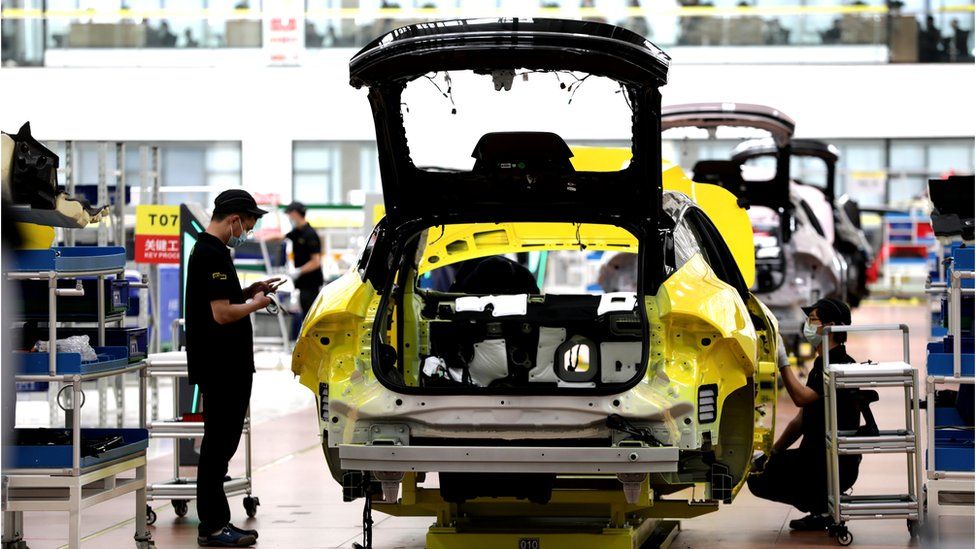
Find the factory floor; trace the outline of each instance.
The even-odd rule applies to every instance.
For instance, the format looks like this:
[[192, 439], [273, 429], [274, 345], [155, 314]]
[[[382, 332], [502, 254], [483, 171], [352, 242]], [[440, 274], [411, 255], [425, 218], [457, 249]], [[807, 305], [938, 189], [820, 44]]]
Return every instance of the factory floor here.
[[[256, 518], [247, 519], [239, 496], [230, 499], [235, 524], [260, 530], [259, 547], [288, 549], [348, 547], [361, 539], [362, 503], [342, 503], [340, 488], [329, 475], [319, 444], [312, 394], [293, 380], [287, 366], [288, 357], [262, 356], [259, 362], [252, 407], [254, 419], [254, 494], [262, 500]], [[758, 499], [743, 489], [732, 505], [722, 506], [718, 512], [683, 522], [673, 548], [837, 547], [836, 542], [823, 533], [792, 533], [787, 522], [803, 515], [787, 506]], [[926, 543], [911, 541], [904, 521], [861, 521], [850, 523], [855, 548], [908, 546], [973, 547], [974, 530], [972, 517], [943, 517], [939, 541]], [[132, 548], [134, 496], [128, 496], [90, 508], [83, 514], [83, 548]], [[881, 302], [867, 304], [854, 312], [854, 324], [905, 323], [910, 325], [913, 363], [923, 369], [928, 328], [927, 306]], [[905, 490], [908, 482], [904, 457], [879, 455], [865, 457], [854, 493], [879, 493]], [[374, 513], [374, 546], [378, 548], [422, 548], [430, 518], [398, 518]], [[197, 525], [195, 507], [191, 502], [188, 517], [178, 518], [169, 502], [159, 501], [152, 504], [159, 517], [152, 531], [157, 547], [196, 547]], [[26, 513], [24, 535], [32, 549], [62, 548], [68, 536], [64, 513]], [[900, 336], [896, 335], [854, 339], [848, 345], [849, 353], [858, 360], [900, 359]], [[150, 450], [150, 479], [157, 482], [172, 476], [171, 443], [154, 440]], [[882, 428], [895, 425], [904, 418], [898, 394], [882, 390], [881, 401], [871, 406]], [[797, 411], [786, 395], [780, 397], [777, 414], [780, 429]], [[243, 460], [240, 451], [231, 468], [231, 475], [243, 472]], [[163, 385], [161, 416], [167, 417], [168, 387]], [[127, 417], [134, 419], [134, 411], [127, 411]]]

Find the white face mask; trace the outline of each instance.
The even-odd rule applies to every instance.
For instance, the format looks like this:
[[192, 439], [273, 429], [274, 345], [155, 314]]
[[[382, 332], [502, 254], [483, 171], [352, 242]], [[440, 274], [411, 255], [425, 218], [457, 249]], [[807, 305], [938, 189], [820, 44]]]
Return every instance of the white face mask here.
[[242, 232], [240, 236], [234, 236], [232, 233], [227, 245], [230, 247], [235, 248], [241, 245], [247, 240], [248, 236], [248, 232], [244, 228], [242, 222], [238, 221]]
[[822, 342], [822, 335], [817, 332], [817, 326], [811, 324], [808, 318], [804, 323], [803, 330], [803, 336], [809, 343], [815, 347], [819, 347]]

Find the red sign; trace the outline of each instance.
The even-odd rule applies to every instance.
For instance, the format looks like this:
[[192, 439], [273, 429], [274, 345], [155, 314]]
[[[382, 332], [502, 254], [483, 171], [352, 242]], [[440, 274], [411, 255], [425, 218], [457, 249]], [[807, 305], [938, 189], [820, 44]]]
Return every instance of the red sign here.
[[180, 255], [179, 236], [161, 235], [136, 235], [135, 240], [135, 262], [140, 263], [175, 264], [179, 263]]

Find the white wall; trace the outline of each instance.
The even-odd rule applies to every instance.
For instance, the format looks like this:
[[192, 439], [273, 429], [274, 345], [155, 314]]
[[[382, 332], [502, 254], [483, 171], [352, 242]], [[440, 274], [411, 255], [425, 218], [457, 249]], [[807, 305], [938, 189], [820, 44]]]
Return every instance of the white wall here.
[[[28, 119], [38, 139], [173, 141], [178, 140], [229, 140], [242, 142], [243, 179], [246, 189], [280, 193], [286, 201], [291, 191], [291, 141], [296, 140], [373, 140], [373, 127], [364, 91], [348, 86], [348, 60], [354, 50], [330, 50], [308, 58], [302, 68], [241, 67], [227, 68], [198, 68], [84, 69], [80, 68], [0, 69], [0, 128], [12, 132]], [[877, 138], [972, 137], [976, 131], [976, 109], [971, 97], [976, 85], [976, 66], [971, 64], [939, 65], [683, 65], [677, 58], [663, 92], [665, 104], [717, 100], [772, 104], [796, 119], [798, 137]], [[587, 131], [567, 125], [563, 134], [557, 120], [552, 129], [568, 140], [594, 138]], [[630, 130], [623, 124], [600, 133], [600, 138], [627, 138]], [[484, 116], [475, 109], [467, 109], [464, 116]], [[431, 101], [442, 101], [439, 95], [431, 94]]]

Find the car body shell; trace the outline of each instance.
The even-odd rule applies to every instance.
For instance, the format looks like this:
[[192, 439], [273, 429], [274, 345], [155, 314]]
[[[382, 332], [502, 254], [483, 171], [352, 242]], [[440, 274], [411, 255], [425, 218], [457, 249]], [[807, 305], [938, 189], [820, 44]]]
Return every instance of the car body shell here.
[[[647, 498], [649, 493], [666, 494], [694, 484], [705, 486], [707, 496], [729, 502], [744, 482], [755, 450], [768, 450], [772, 443], [775, 396], [776, 319], [749, 291], [743, 277], [751, 276], [750, 229], [747, 215], [725, 189], [692, 183], [678, 167], [660, 162], [658, 86], [664, 84], [667, 56], [633, 33], [604, 24], [536, 19], [426, 24], [402, 28], [364, 48], [351, 62], [352, 85], [369, 87], [377, 130], [386, 215], [374, 231], [358, 265], [322, 290], [303, 324], [292, 359], [292, 370], [316, 396], [323, 449], [332, 475], [346, 486], [352, 473], [364, 470], [383, 482], [383, 511], [393, 514], [435, 513], [412, 495], [396, 500], [396, 483], [423, 472], [511, 475], [528, 471], [556, 475], [558, 487], [573, 480], [564, 473], [589, 474], [599, 481], [620, 481], [635, 513], [673, 513], [675, 508]], [[641, 320], [643, 356], [632, 380], [599, 388], [425, 388], [412, 384], [419, 351], [405, 342], [425, 342], [425, 322], [416, 305], [428, 296], [415, 287], [415, 274], [458, 261], [492, 255], [573, 248], [637, 252], [642, 269], [634, 310]], [[635, 131], [631, 162], [623, 169], [606, 172], [587, 171], [581, 157], [565, 177], [571, 189], [556, 184], [540, 195], [530, 178], [525, 188], [508, 184], [502, 199], [497, 187], [509, 174], [429, 173], [412, 166], [400, 121], [391, 115], [406, 81], [431, 71], [471, 68], [488, 73], [511, 67], [585, 70], [620, 80], [634, 104]], [[673, 249], [684, 223], [708, 237], [695, 254]], [[608, 426], [608, 416], [618, 416], [650, 434], [635, 440]], [[681, 499], [684, 517], [711, 511], [715, 502], [697, 505]], [[402, 365], [404, 381], [393, 385], [383, 369], [387, 363]], [[411, 239], [421, 238], [414, 269], [404, 254]], [[478, 240], [477, 235], [488, 227], [502, 238]], [[450, 239], [425, 239], [439, 227]]]

